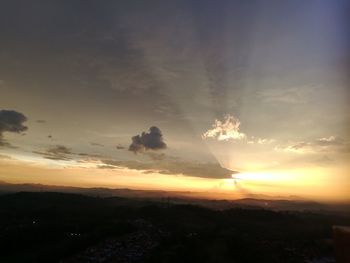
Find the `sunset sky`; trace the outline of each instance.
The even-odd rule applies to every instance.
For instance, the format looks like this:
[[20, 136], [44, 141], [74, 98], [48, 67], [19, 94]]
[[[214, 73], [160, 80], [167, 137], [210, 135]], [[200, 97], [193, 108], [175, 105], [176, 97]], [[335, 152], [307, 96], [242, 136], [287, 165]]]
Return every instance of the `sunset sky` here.
[[76, 186], [187, 191], [214, 198], [240, 198], [254, 196], [267, 196], [273, 198], [304, 198], [313, 200], [350, 202], [350, 29], [350, 2], [345, 0], [319, 1], [195, 1], [72, 1], [0, 1], [0, 181], [12, 183], [33, 183]]

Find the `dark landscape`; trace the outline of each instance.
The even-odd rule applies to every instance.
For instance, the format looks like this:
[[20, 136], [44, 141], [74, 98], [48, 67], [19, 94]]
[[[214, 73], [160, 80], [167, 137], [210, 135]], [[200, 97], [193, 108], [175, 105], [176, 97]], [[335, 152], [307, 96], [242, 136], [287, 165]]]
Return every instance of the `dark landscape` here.
[[302, 203], [290, 201], [269, 201], [276, 206], [287, 203], [294, 210], [272, 209], [258, 205], [266, 202], [250, 199], [233, 201], [217, 200], [195, 200], [173, 197], [145, 198], [137, 197], [95, 197], [85, 194], [46, 192], [45, 186], [41, 186], [41, 192], [13, 192], [16, 185], [9, 185], [7, 193], [2, 183], [0, 201], [0, 262], [215, 262], [335, 262], [332, 231], [333, 225], [350, 225], [349, 210], [337, 211], [327, 210], [327, 206], [315, 203], [315, 209], [310, 209], [312, 203], [307, 203], [303, 210]]

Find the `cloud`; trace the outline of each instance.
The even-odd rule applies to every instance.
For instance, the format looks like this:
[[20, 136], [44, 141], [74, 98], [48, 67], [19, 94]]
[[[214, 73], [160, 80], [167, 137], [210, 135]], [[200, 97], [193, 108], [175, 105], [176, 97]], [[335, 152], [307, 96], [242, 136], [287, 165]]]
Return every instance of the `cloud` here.
[[223, 121], [216, 119], [213, 125], [212, 124], [212, 129], [207, 130], [202, 136], [203, 139], [212, 138], [214, 138], [220, 141], [226, 140], [241, 140], [246, 138], [246, 134], [242, 133], [239, 131], [240, 125], [241, 124], [238, 118], [237, 118], [232, 115], [228, 114], [224, 116], [224, 120]]
[[0, 147], [12, 148], [16, 148], [18, 147], [14, 146], [5, 140], [1, 137], [0, 138]]
[[247, 140], [247, 144], [252, 144], [267, 145], [275, 143], [276, 141], [275, 139], [261, 138], [257, 138], [253, 136], [252, 136]]
[[7, 155], [0, 154], [0, 159], [12, 159], [12, 157]]
[[341, 145], [345, 143], [345, 141], [344, 140], [336, 136], [331, 136], [327, 137], [324, 137], [316, 140], [315, 144], [322, 146], [340, 145]]
[[101, 169], [115, 169], [116, 167], [112, 165], [98, 165], [98, 168]]
[[70, 154], [72, 153], [70, 148], [66, 148], [68, 147], [61, 145], [57, 145], [54, 147], [49, 149], [48, 152], [54, 154]]
[[126, 148], [125, 147], [119, 144], [116, 146], [117, 151], [118, 150], [122, 150]]
[[277, 145], [275, 148], [275, 150], [280, 151], [291, 152], [300, 153], [304, 153], [309, 152], [312, 150], [311, 145], [311, 143], [303, 141], [298, 142], [292, 143], [288, 145]]
[[57, 145], [55, 146], [50, 148], [45, 151], [34, 151], [34, 153], [42, 155], [44, 158], [54, 160], [58, 160], [67, 161], [72, 159], [72, 157], [71, 155], [73, 154], [70, 148], [67, 147], [62, 145]]
[[44, 124], [46, 123], [46, 120], [44, 120], [40, 119], [36, 121], [37, 123]]
[[91, 142], [90, 145], [93, 146], [104, 147], [104, 145], [99, 143], [93, 142]]
[[99, 154], [83, 153], [74, 153], [75, 155], [82, 156], [86, 156], [90, 158], [94, 158], [101, 157], [101, 155]]
[[98, 161], [102, 158], [101, 154], [88, 153], [80, 152], [75, 152], [71, 150], [72, 149], [63, 145], [54, 145], [56, 146], [52, 146], [45, 150], [41, 151], [33, 151], [33, 153], [38, 154], [47, 159], [59, 161], [68, 161], [73, 160], [79, 162], [91, 162], [92, 160], [97, 161]]
[[23, 114], [16, 111], [10, 110], [0, 110], [0, 135], [4, 132], [9, 132], [20, 133], [27, 130], [27, 127], [23, 125], [23, 123], [28, 120], [27, 119]]
[[257, 143], [260, 144], [270, 144], [275, 142], [275, 140], [273, 139], [259, 138], [258, 139]]
[[27, 130], [27, 126], [24, 126], [23, 123], [27, 121], [27, 117], [21, 113], [13, 110], [0, 110], [0, 146], [12, 147], [11, 146], [11, 144], [7, 142], [3, 139], [3, 132], [21, 133]]
[[149, 152], [145, 154], [148, 155], [150, 159], [159, 161], [160, 160], [164, 160], [166, 157], [167, 156], [163, 153]]
[[333, 136], [319, 138], [314, 140], [308, 141], [291, 142], [285, 145], [276, 145], [275, 150], [288, 152], [292, 152], [304, 154], [304, 153], [335, 152], [350, 152], [350, 142], [336, 136], [332, 135]]
[[145, 150], [157, 150], [164, 149], [168, 146], [163, 142], [163, 137], [161, 131], [158, 127], [154, 126], [152, 126], [149, 130], [149, 132], [144, 132], [140, 135], [133, 136], [131, 145], [129, 147], [129, 151], [133, 151], [134, 153], [141, 152]]
[[195, 177], [223, 179], [224, 178], [231, 178], [232, 174], [237, 173], [237, 172], [222, 167], [216, 163], [209, 163], [186, 161], [175, 158], [168, 157], [163, 159], [150, 161], [151, 162], [145, 162], [130, 160], [132, 161], [112, 160], [100, 160], [104, 164], [98, 168], [105, 169], [112, 169], [125, 168], [143, 171], [147, 173], [151, 173], [153, 172], [162, 174], [177, 175], [182, 175]]

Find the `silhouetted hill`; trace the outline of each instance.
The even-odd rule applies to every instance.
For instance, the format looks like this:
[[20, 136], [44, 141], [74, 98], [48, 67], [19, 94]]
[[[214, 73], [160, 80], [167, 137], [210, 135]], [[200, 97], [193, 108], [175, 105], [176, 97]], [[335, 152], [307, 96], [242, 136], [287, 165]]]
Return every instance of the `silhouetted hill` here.
[[203, 198], [194, 197], [190, 192], [179, 192], [157, 191], [122, 189], [96, 188], [87, 188], [56, 186], [50, 186], [38, 184], [11, 184], [0, 182], [0, 193], [4, 194], [22, 192], [49, 192], [77, 194], [93, 197], [110, 198], [116, 200], [120, 203], [125, 202], [125, 205], [131, 205], [128, 199], [135, 199], [132, 205], [135, 205], [152, 202], [165, 203], [169, 202], [173, 204], [191, 204], [203, 206], [218, 210], [234, 208], [238, 208], [253, 209], [260, 208], [283, 211], [283, 210], [294, 211], [312, 211], [320, 213], [337, 213], [350, 215], [350, 204], [326, 204], [294, 198], [294, 200], [276, 199], [271, 200], [263, 196], [259, 198], [248, 198], [233, 200], [214, 200]]
[[[350, 221], [348, 217], [310, 212], [281, 212], [259, 208], [235, 208], [214, 210], [204, 206], [159, 200], [149, 200], [137, 198], [103, 197], [96, 197], [79, 194], [52, 192], [19, 192], [19, 193], [0, 195], [0, 262], [205, 262], [305, 262], [305, 259], [329, 259], [333, 258], [332, 245], [332, 225], [347, 225]], [[257, 200], [245, 200], [253, 203]]]

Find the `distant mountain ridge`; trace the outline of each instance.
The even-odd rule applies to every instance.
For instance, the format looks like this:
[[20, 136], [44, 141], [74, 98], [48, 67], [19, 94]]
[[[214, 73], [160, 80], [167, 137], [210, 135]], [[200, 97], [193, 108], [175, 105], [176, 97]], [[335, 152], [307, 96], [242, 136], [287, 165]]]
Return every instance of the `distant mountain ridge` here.
[[265, 196], [257, 196], [257, 198], [246, 198], [234, 200], [199, 198], [190, 192], [151, 190], [135, 190], [124, 188], [117, 189], [101, 188], [86, 188], [66, 186], [56, 186], [37, 184], [13, 184], [0, 181], [0, 195], [10, 194], [24, 192], [51, 192], [67, 194], [74, 194], [74, 196], [97, 197], [105, 200], [110, 199], [121, 198], [136, 199], [141, 202], [145, 202], [149, 201], [153, 202], [177, 204], [190, 204], [199, 205], [217, 210], [221, 210], [233, 208], [260, 209], [294, 211], [306, 211], [326, 213], [331, 212], [350, 214], [350, 204], [345, 204], [331, 205], [307, 200], [269, 199]]

